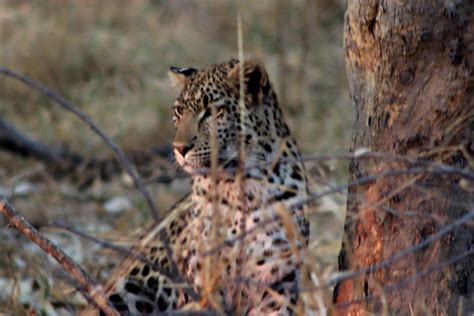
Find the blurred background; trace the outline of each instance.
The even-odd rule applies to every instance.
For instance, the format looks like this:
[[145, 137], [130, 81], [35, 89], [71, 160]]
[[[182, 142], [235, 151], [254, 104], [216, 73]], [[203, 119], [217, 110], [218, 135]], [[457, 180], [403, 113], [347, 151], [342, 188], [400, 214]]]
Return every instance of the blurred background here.
[[[168, 83], [167, 71], [170, 65], [198, 68], [237, 57], [237, 12], [242, 13], [244, 56], [262, 61], [276, 87], [279, 98], [291, 129], [305, 155], [348, 153], [351, 134], [351, 112], [345, 75], [342, 43], [345, 0], [177, 1], [49, 1], [4, 1], [0, 2], [0, 66], [25, 74], [58, 92], [85, 112], [127, 152], [166, 147], [173, 140], [172, 106], [176, 93]], [[66, 231], [53, 227], [52, 223], [59, 220], [93, 236], [127, 245], [136, 232], [152, 221], [146, 205], [127, 177], [121, 175], [105, 180], [99, 177], [83, 185], [77, 185], [77, 179], [53, 177], [43, 162], [0, 150], [0, 193], [6, 196], [19, 212], [75, 259], [98, 281], [103, 281], [120, 256]], [[60, 269], [37, 248], [13, 230], [6, 228], [7, 222], [0, 218], [0, 255], [0, 313], [24, 314], [30, 308], [52, 315], [73, 313], [87, 303], [67, 281]], [[0, 118], [34, 140], [73, 151], [88, 159], [114, 159], [111, 150], [81, 122], [42, 95], [7, 77], [0, 77]], [[344, 195], [334, 195], [322, 201], [323, 206], [312, 214], [312, 252], [308, 257], [320, 279], [325, 280], [335, 269], [341, 240], [345, 201]], [[143, 175], [162, 214], [189, 190], [189, 179], [180, 177], [171, 159], [157, 155]], [[321, 175], [320, 164], [307, 162], [314, 190], [326, 185], [340, 185], [346, 182], [347, 166], [345, 162], [329, 161]], [[152, 181], [164, 175], [168, 181]]]

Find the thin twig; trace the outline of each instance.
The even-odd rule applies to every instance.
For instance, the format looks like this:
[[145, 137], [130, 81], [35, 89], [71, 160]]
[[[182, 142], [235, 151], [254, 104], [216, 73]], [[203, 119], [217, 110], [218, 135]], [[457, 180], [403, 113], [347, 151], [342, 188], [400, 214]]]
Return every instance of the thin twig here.
[[[319, 286], [299, 289], [300, 292], [310, 292], [331, 287], [345, 280], [352, 279], [364, 274], [373, 273], [381, 269], [389, 266], [400, 259], [425, 247], [447, 234], [456, 228], [467, 223], [474, 218], [474, 209], [449, 224], [442, 227], [439, 231], [415, 245], [406, 248], [402, 250], [382, 261], [369, 267], [352, 272], [343, 273], [331, 279], [327, 282]], [[247, 283], [246, 282], [257, 285], [265, 285], [248, 278], [238, 278], [234, 281]], [[239, 238], [244, 238], [245, 237], [239, 236]], [[211, 250], [215, 252], [215, 249]], [[269, 222], [264, 223], [268, 224]]]
[[63, 108], [73, 113], [105, 142], [114, 152], [121, 166], [132, 179], [135, 186], [143, 196], [146, 201], [154, 219], [158, 222], [159, 220], [159, 215], [155, 205], [149, 192], [145, 185], [124, 153], [118, 145], [103, 131], [98, 126], [88, 115], [78, 109], [76, 106], [56, 92], [52, 90], [40, 83], [26, 76], [0, 66], [0, 74], [13, 78], [34, 89], [42, 93], [54, 101]]
[[387, 267], [396, 261], [406, 256], [427, 246], [450, 232], [456, 228], [466, 223], [474, 218], [474, 209], [460, 218], [456, 219], [451, 223], [442, 227], [439, 231], [425, 239], [421, 242], [415, 245], [406, 248], [398, 252], [394, 255], [382, 261], [367, 268], [354, 272], [349, 275], [345, 275], [340, 278], [336, 278], [330, 281], [330, 282], [334, 284], [346, 279], [350, 277], [356, 277], [368, 273], [373, 273], [380, 269]]
[[408, 247], [399, 251], [395, 254], [386, 259], [366, 268], [361, 269], [353, 272], [345, 273], [334, 278], [333, 278], [318, 288], [300, 289], [300, 291], [311, 291], [322, 288], [333, 286], [345, 280], [354, 278], [364, 274], [373, 273], [381, 269], [389, 266], [400, 259], [425, 247], [436, 241], [456, 228], [467, 223], [474, 218], [474, 209], [449, 224], [444, 226], [437, 232], [431, 235], [418, 244]]
[[16, 229], [28, 239], [36, 244], [44, 251], [55, 259], [79, 284], [96, 305], [107, 315], [119, 315], [115, 308], [110, 304], [102, 290], [86, 273], [78, 264], [54, 244], [35, 229], [27, 220], [17, 213], [14, 209], [2, 195], [0, 195], [0, 211], [5, 217], [9, 221], [10, 225]]
[[[410, 276], [397, 283], [384, 288], [381, 292], [385, 294], [393, 292], [406, 286], [412, 283], [429, 274], [442, 269], [450, 265], [457, 263], [465, 258], [474, 254], [474, 248], [469, 250], [461, 253], [449, 259], [432, 266], [427, 269], [423, 271]], [[337, 309], [343, 309], [355, 304], [359, 304], [363, 303], [365, 304], [369, 301], [379, 298], [381, 294], [370, 294], [362, 299], [353, 300], [346, 302], [341, 303], [337, 303], [333, 306]]]
[[134, 259], [142, 262], [150, 266], [151, 268], [170, 280], [175, 283], [186, 284], [183, 288], [186, 293], [195, 301], [199, 301], [200, 297], [198, 293], [182, 279], [178, 272], [176, 267], [169, 273], [164, 270], [157, 264], [156, 264], [143, 255], [133, 251], [133, 249], [126, 248], [104, 240], [90, 235], [83, 232], [71, 226], [66, 224], [61, 221], [54, 221], [51, 227], [62, 229], [67, 231], [82, 238], [86, 239], [95, 243], [106, 249], [110, 249], [119, 253], [124, 254]]
[[[94, 122], [88, 115], [81, 111], [73, 104], [59, 94], [40, 83], [28, 77], [28, 76], [17, 73], [6, 68], [0, 67], [0, 74], [13, 78], [34, 89], [44, 94], [65, 109], [73, 113], [94, 132], [103, 140], [106, 145], [110, 147], [116, 156], [121, 166], [132, 179], [135, 186], [143, 196], [156, 223], [160, 220], [158, 212], [151, 196], [145, 184], [140, 177], [133, 166], [119, 146], [103, 131]], [[172, 271], [177, 273], [177, 266], [171, 254], [171, 251], [166, 234], [160, 233], [160, 237], [166, 249], [166, 254], [171, 265]], [[190, 297], [196, 297], [195, 293]], [[177, 274], [180, 279], [181, 277]]]
[[[335, 186], [329, 186], [329, 189], [309, 195], [307, 199], [289, 206], [290, 210], [294, 210], [314, 203], [324, 197], [334, 193], [342, 192], [353, 186], [362, 185], [386, 177], [394, 177], [409, 174], [438, 173], [444, 174], [448, 171], [442, 170], [432, 170], [429, 168], [411, 168], [413, 169], [393, 170], [389, 170], [373, 175], [364, 176], [348, 183]], [[244, 231], [234, 238], [225, 240], [220, 244], [206, 251], [204, 255], [211, 255], [219, 251], [224, 248], [244, 239], [250, 234], [271, 224], [279, 220], [279, 217], [275, 217], [260, 222], [260, 223], [251, 229]]]
[[[431, 161], [421, 160], [426, 158], [422, 157], [402, 155], [380, 152], [364, 152], [366, 153], [359, 154], [355, 153], [315, 154], [303, 156], [299, 158], [287, 158], [281, 157], [278, 162], [281, 163], [290, 163], [316, 161], [341, 160], [357, 160], [378, 159], [382, 159], [386, 161], [397, 161], [410, 163], [425, 170], [429, 170], [434, 173], [445, 174], [456, 174], [472, 181], [474, 181], [474, 172], [464, 169], [455, 167], [441, 163]], [[250, 171], [256, 169], [266, 169], [268, 162], [259, 162], [245, 167], [244, 171]], [[229, 167], [219, 171], [218, 175], [225, 174], [227, 175], [236, 173], [242, 170], [236, 167]], [[201, 168], [192, 173], [191, 176], [198, 175], [209, 175], [211, 172], [210, 168]]]

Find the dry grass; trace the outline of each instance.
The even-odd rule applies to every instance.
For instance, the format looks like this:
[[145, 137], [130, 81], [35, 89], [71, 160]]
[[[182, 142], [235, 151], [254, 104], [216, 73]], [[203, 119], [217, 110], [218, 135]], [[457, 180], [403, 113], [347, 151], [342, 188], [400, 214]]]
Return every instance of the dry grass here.
[[[171, 65], [200, 67], [237, 56], [237, 11], [242, 11], [245, 56], [262, 60], [277, 88], [290, 126], [304, 153], [330, 153], [348, 151], [351, 111], [348, 100], [342, 49], [342, 1], [241, 1], [238, 5], [228, 1], [163, 1], [158, 4], [150, 1], [127, 1], [118, 5], [107, 1], [58, 1], [43, 2], [9, 1], [0, 3], [0, 64], [28, 75], [56, 90], [81, 107], [125, 149], [146, 148], [171, 141], [174, 133], [171, 118], [171, 106], [175, 93], [168, 87], [167, 68]], [[26, 191], [9, 197], [15, 208], [56, 241], [95, 277], [102, 280], [112, 265], [99, 246], [62, 232], [44, 227], [54, 220], [61, 219], [95, 235], [125, 243], [124, 237], [150, 220], [145, 204], [126, 179], [105, 183], [98, 181], [85, 191], [79, 191], [72, 183], [54, 181], [39, 163], [2, 153], [0, 157], [0, 189], [8, 191], [22, 184]], [[65, 312], [84, 302], [79, 295], [71, 295], [69, 286], [57, 278], [58, 268], [43, 256], [35, 247], [21, 239], [12, 231], [0, 228], [0, 251], [9, 255], [0, 258], [0, 307], [0, 312], [24, 314], [29, 306], [49, 314], [59, 310]], [[110, 151], [75, 118], [56, 107], [43, 97], [6, 78], [0, 78], [0, 112], [2, 117], [36, 138], [45, 142], [66, 144], [87, 156], [111, 156]], [[323, 209], [312, 216], [313, 244], [310, 260], [321, 282], [334, 269], [342, 232], [344, 197], [335, 197], [326, 201]], [[155, 200], [163, 211], [190, 189], [186, 180], [175, 180], [171, 185], [149, 185]], [[105, 203], [115, 197], [126, 197], [132, 204], [117, 212], [106, 211]], [[346, 164], [335, 164], [327, 181], [345, 181]], [[313, 163], [307, 163], [314, 184], [321, 182]], [[174, 168], [166, 160], [156, 162], [168, 169]]]

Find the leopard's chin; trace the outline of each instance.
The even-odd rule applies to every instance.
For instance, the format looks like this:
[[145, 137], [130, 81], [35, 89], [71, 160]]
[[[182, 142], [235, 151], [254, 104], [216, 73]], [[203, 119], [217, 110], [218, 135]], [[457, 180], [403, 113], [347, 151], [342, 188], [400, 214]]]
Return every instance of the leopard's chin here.
[[[211, 173], [211, 161], [208, 159], [191, 159], [194, 157], [184, 157], [180, 155], [175, 155], [178, 165], [186, 172], [192, 175], [203, 175]], [[217, 164], [217, 169], [221, 172], [223, 171], [233, 173], [238, 169], [239, 163], [238, 159], [235, 157], [226, 159], [219, 157]]]
[[181, 159], [177, 159], [177, 161], [181, 168], [185, 171], [191, 175], [205, 174], [209, 170], [209, 166], [205, 162], [199, 161], [201, 162], [191, 161], [187, 160], [189, 159], [184, 158]]
[[192, 165], [188, 164], [183, 164], [185, 165], [181, 165], [182, 169], [188, 173], [192, 175], [196, 173], [199, 169]]
[[[212, 173], [212, 169], [210, 163], [195, 164], [187, 162], [183, 162], [180, 166], [183, 170], [191, 175], [207, 175]], [[222, 172], [231, 174], [235, 173], [238, 168], [238, 161], [234, 160], [229, 161], [218, 161], [217, 171], [222, 174]]]

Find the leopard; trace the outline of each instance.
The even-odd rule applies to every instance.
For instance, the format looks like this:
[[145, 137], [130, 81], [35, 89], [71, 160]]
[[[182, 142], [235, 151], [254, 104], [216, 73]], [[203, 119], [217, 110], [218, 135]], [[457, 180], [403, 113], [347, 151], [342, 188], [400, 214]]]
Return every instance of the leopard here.
[[104, 285], [104, 290], [111, 303], [121, 315], [150, 315], [177, 310], [201, 309], [227, 315], [294, 315], [304, 254], [308, 244], [309, 226], [305, 212], [309, 194], [307, 175], [299, 148], [286, 123], [273, 85], [263, 64], [258, 61], [232, 59], [200, 69], [188, 67], [171, 67], [169, 72], [172, 86], [180, 92], [173, 106], [173, 120], [175, 128], [173, 151], [177, 164], [192, 177], [191, 193], [174, 205], [160, 222], [151, 224], [140, 237], [130, 256], [119, 265]]

